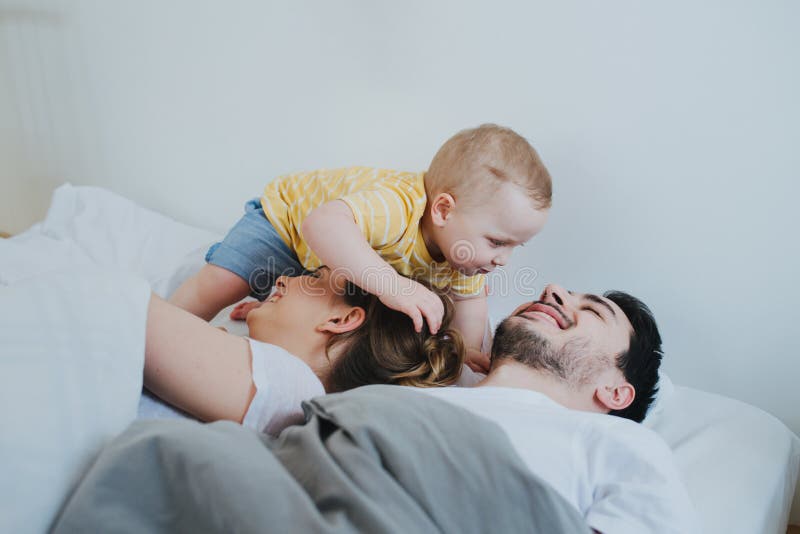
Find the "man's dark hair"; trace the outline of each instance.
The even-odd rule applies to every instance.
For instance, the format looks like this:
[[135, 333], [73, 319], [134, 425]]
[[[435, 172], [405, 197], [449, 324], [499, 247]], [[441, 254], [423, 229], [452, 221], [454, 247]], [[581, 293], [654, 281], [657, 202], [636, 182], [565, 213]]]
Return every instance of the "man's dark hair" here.
[[626, 293], [619, 291], [609, 291], [603, 295], [618, 305], [626, 315], [633, 328], [628, 350], [617, 356], [617, 366], [622, 372], [625, 378], [635, 389], [635, 400], [626, 408], [608, 413], [640, 422], [645, 418], [648, 408], [655, 399], [658, 389], [659, 369], [663, 354], [661, 347], [661, 338], [652, 312], [642, 301]]

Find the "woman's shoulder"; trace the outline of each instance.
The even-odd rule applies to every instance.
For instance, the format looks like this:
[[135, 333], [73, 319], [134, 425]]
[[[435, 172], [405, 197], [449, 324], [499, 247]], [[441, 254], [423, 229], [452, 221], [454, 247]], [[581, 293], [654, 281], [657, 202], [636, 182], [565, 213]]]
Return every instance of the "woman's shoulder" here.
[[282, 347], [269, 343], [247, 338], [250, 344], [252, 355], [252, 362], [253, 380], [258, 388], [260, 383], [276, 384], [280, 381], [285, 384], [289, 384], [304, 397], [310, 394], [324, 394], [324, 389], [320, 380], [308, 364]]
[[310, 367], [304, 362], [280, 346], [255, 340], [248, 338], [252, 354], [252, 374], [253, 382], [256, 387], [256, 393], [242, 423], [271, 435], [276, 435], [286, 426], [303, 421], [302, 402], [325, 393], [322, 383]]

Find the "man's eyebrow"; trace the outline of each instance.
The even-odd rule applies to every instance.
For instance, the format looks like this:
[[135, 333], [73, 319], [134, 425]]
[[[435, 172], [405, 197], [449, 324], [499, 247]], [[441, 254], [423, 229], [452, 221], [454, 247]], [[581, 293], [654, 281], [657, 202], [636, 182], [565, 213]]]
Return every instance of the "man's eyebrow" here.
[[613, 317], [616, 317], [616, 314], [613, 308], [605, 301], [599, 297], [593, 294], [586, 294], [582, 296], [587, 300], [601, 305], [607, 308], [611, 313]]

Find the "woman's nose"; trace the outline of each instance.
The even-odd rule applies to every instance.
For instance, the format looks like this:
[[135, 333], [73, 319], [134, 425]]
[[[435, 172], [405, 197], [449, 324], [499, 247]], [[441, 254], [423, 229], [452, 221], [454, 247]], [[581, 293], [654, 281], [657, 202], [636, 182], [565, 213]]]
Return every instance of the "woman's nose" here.
[[280, 275], [276, 280], [275, 284], [276, 288], [277, 288], [282, 291], [286, 289], [288, 278], [288, 277], [284, 275]]

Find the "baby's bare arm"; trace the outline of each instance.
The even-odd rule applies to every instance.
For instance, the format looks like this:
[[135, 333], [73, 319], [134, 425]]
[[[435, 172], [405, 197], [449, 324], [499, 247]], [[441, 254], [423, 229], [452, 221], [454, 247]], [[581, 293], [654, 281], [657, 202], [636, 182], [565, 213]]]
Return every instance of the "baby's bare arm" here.
[[452, 326], [461, 333], [467, 352], [467, 362], [474, 371], [488, 372], [489, 356], [480, 352], [488, 318], [488, 302], [485, 293], [475, 297], [465, 298], [453, 295], [455, 314]]
[[371, 248], [354, 219], [353, 213], [345, 201], [335, 200], [326, 203], [313, 210], [303, 222], [302, 227], [303, 236], [313, 251], [335, 274], [344, 276], [365, 290], [380, 296], [388, 288], [396, 285], [397, 272]]
[[335, 200], [316, 207], [302, 223], [302, 233], [308, 244], [321, 261], [333, 271], [334, 276], [343, 276], [365, 290], [380, 297], [382, 302], [391, 308], [405, 313], [411, 317], [418, 331], [422, 328], [423, 317], [427, 320], [430, 330], [435, 333], [441, 324], [443, 313], [443, 307], [439, 298], [421, 285], [399, 275], [370, 245], [355, 221], [352, 210], [346, 203], [340, 200]]

